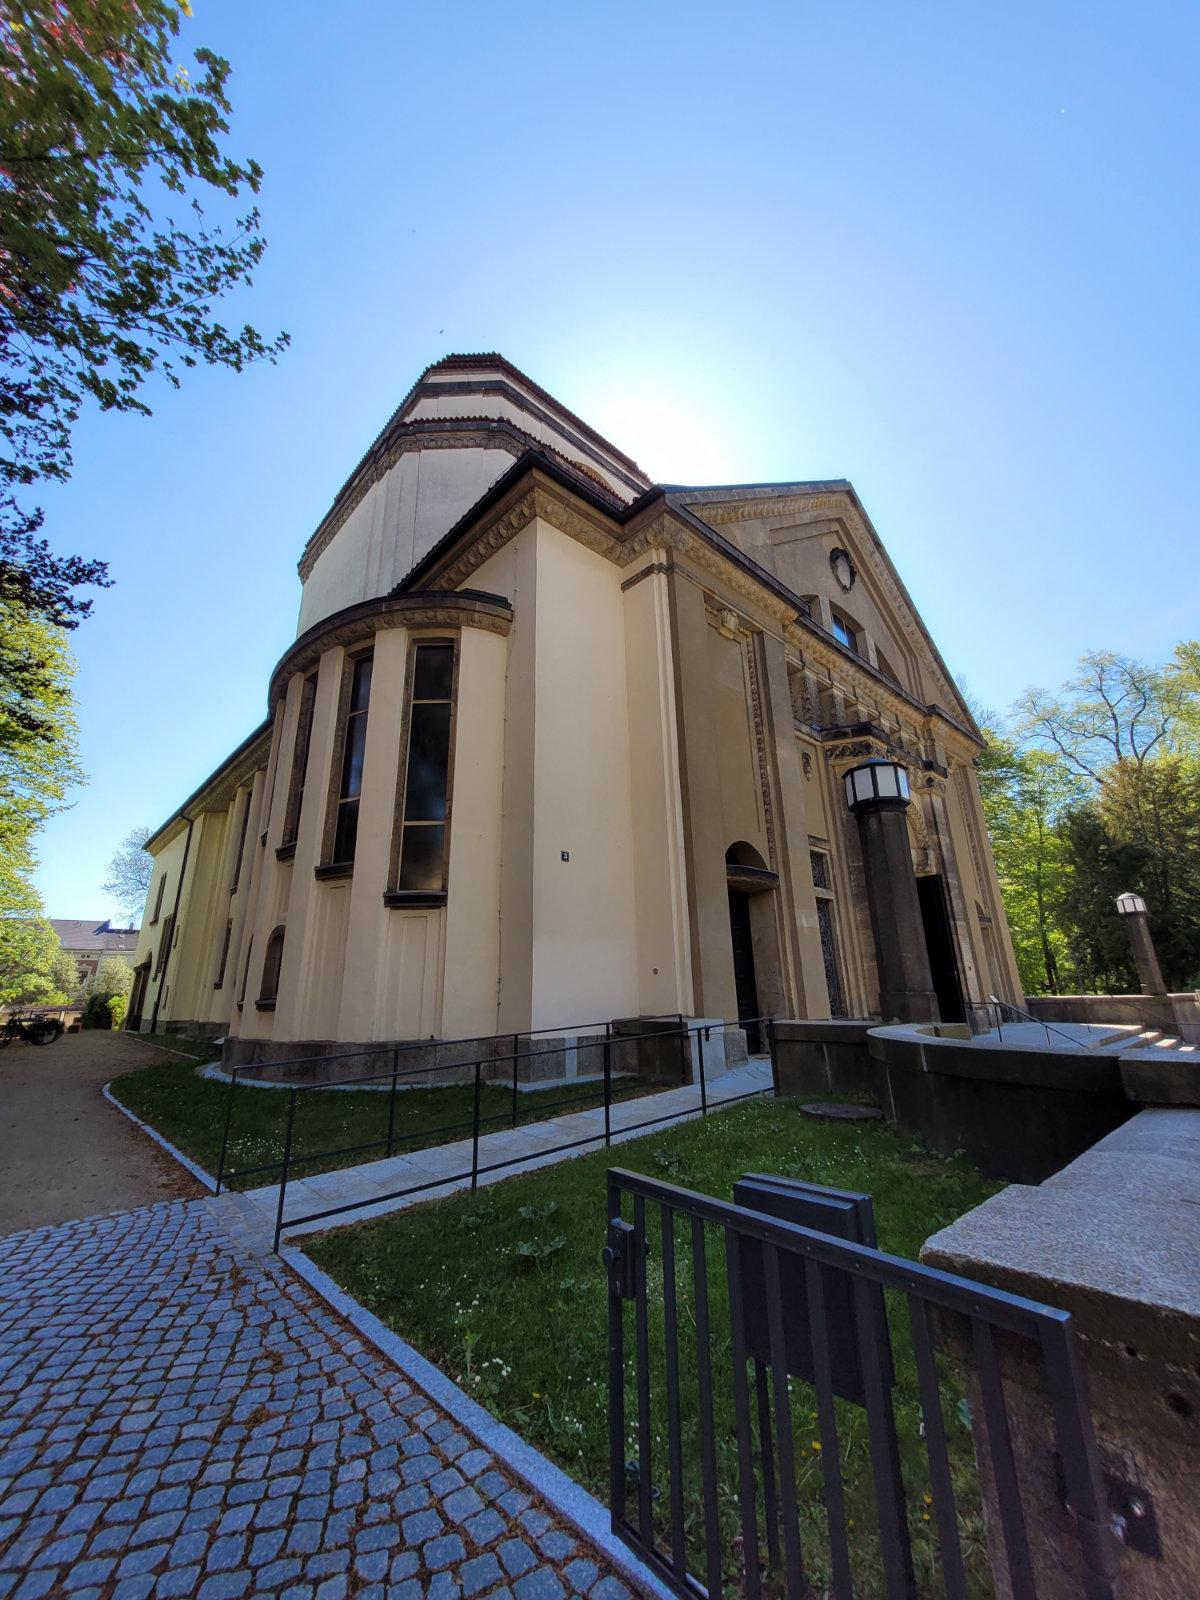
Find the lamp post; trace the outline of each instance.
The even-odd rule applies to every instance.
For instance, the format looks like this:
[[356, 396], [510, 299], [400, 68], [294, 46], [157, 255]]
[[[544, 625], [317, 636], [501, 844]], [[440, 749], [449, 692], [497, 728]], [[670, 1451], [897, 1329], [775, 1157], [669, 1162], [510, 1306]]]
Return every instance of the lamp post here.
[[874, 757], [846, 772], [843, 779], [848, 808], [857, 820], [879, 980], [880, 1011], [884, 1021], [919, 1022], [938, 1021], [939, 1013], [932, 981], [905, 814], [911, 800], [908, 773], [901, 764]]
[[1117, 897], [1116, 903], [1118, 912], [1124, 920], [1128, 935], [1142, 993], [1149, 995], [1163, 995], [1167, 992], [1149, 930], [1146, 902], [1140, 894], [1128, 892]]

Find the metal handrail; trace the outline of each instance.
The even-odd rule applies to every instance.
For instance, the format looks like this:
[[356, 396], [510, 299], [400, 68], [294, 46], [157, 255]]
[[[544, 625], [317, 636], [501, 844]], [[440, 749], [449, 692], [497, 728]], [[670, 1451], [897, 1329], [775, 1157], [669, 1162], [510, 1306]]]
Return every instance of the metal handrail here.
[[[292, 1152], [298, 1094], [319, 1085], [294, 1085], [288, 1091], [288, 1111], [281, 1162], [249, 1171], [280, 1169], [273, 1247], [277, 1254], [284, 1226], [299, 1226], [470, 1179], [471, 1190], [476, 1190], [480, 1176], [528, 1161], [528, 1153], [480, 1166], [479, 1145], [484, 1120], [481, 1113], [482, 1067], [509, 1059], [513, 1066], [514, 1096], [518, 1061], [554, 1051], [548, 1050], [479, 1058], [473, 1063], [453, 1063], [458, 1068], [474, 1067], [471, 1131], [472, 1155], [469, 1169], [365, 1198], [284, 1220], [288, 1179], [295, 1165], [386, 1145], [390, 1155], [393, 1146], [395, 1093], [398, 1067], [393, 1063], [387, 1140], [378, 1141], [372, 1146], [350, 1147], [350, 1151], [319, 1152], [295, 1159]], [[687, 1082], [688, 1042], [690, 1035], [703, 1035], [702, 1045], [710, 1040], [713, 1033], [765, 1023], [772, 1067], [771, 1084], [720, 1100], [721, 1109], [744, 1100], [775, 1092], [778, 1081], [774, 1016], [763, 1016], [719, 1024], [703, 1023], [682, 1027], [684, 1019], [679, 1015], [679, 1030], [614, 1035], [608, 1023], [602, 1044], [604, 1131], [539, 1151], [538, 1156], [553, 1155], [603, 1142], [606, 1148], [612, 1144], [612, 1044], [679, 1038], [683, 1082]], [[700, 1115], [705, 1118], [709, 1112], [704, 1048], [697, 1052], [700, 1093]], [[616, 1130], [622, 1136], [675, 1120], [679, 1113], [673, 1112]], [[424, 1130], [424, 1136], [457, 1131], [465, 1125], [457, 1123], [441, 1129]]]
[[[1168, 1020], [1141, 1012], [1136, 999], [1127, 999], [1126, 1003], [1138, 1014], [1136, 1024], [1113, 1023], [1112, 1026], [1132, 1026], [1151, 1027], [1182, 1041], [1183, 1037], [1178, 1030], [1180, 1025], [1176, 1019]], [[1045, 1029], [1057, 1033], [1078, 1047], [1082, 1047], [1079, 1041], [1043, 1019], [1008, 1002], [999, 1000], [994, 996], [989, 996], [988, 1004], [997, 1008], [1002, 1007], [1040, 1025]], [[997, 1017], [997, 1031], [1000, 1032], [1000, 1025]], [[1105, 1026], [1103, 1022], [1095, 1026]]]
[[1001, 1000], [993, 995], [988, 995], [988, 1002], [996, 1008], [997, 1015], [996, 1020], [998, 1036], [1003, 1043], [1002, 1026], [999, 1011], [1003, 1008], [1042, 1027], [1046, 1034], [1047, 1047], [1050, 1047], [1050, 1034], [1053, 1033], [1067, 1041], [1074, 1048], [1087, 1048], [1080, 1040], [1040, 1018], [1007, 1001]]

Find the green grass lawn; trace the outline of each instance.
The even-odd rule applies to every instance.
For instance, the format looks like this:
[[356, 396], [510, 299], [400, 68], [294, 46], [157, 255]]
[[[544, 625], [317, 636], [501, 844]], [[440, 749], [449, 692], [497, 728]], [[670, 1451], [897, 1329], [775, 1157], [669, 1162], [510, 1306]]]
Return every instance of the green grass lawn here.
[[[607, 1493], [606, 1286], [599, 1255], [605, 1238], [605, 1170], [612, 1163], [726, 1199], [743, 1171], [766, 1171], [873, 1194], [881, 1249], [914, 1258], [928, 1235], [979, 1203], [998, 1187], [961, 1162], [941, 1162], [906, 1144], [884, 1124], [832, 1125], [807, 1119], [787, 1100], [751, 1103], [532, 1175], [319, 1237], [305, 1246], [315, 1261], [493, 1412], [604, 1499]], [[920, 1596], [941, 1594], [914, 1368], [903, 1306], [888, 1305], [897, 1375], [895, 1403]], [[709, 1228], [707, 1249], [716, 1375], [719, 1501], [729, 1560], [727, 1580], [738, 1593], [736, 1454], [731, 1393], [727, 1294], [719, 1236]], [[838, 1401], [843, 1469], [858, 1596], [881, 1593], [865, 1415], [854, 1406]], [[791, 1381], [803, 1545], [816, 1595], [828, 1577], [820, 1449], [813, 1391], [799, 1379]], [[943, 1358], [944, 1394], [963, 1537], [974, 1595], [990, 1595], [968, 1412], [955, 1369]], [[668, 1511], [662, 1327], [662, 1275], [657, 1208], [648, 1205], [648, 1278], [654, 1377], [654, 1483], [661, 1488], [655, 1519], [664, 1530]], [[684, 1438], [692, 1567], [702, 1575], [697, 1410], [693, 1378], [683, 1384]], [[676, 1228], [682, 1374], [694, 1374], [694, 1314], [686, 1224]], [[632, 1368], [632, 1324], [627, 1318], [627, 1372]], [[630, 1428], [637, 1411], [632, 1393], [626, 1398]], [[625, 1455], [637, 1453], [631, 1430]]]
[[[228, 1084], [198, 1077], [194, 1061], [173, 1061], [131, 1072], [113, 1081], [113, 1092], [120, 1101], [211, 1174], [217, 1173], [228, 1094]], [[386, 1156], [390, 1096], [386, 1092], [305, 1090], [298, 1094], [293, 1140], [293, 1175], [300, 1177]], [[471, 1137], [473, 1112], [473, 1086], [399, 1090], [396, 1097], [392, 1154]], [[226, 1168], [240, 1171], [281, 1161], [289, 1095], [278, 1089], [253, 1087], [242, 1083], [235, 1090]], [[517, 1126], [603, 1103], [603, 1084], [584, 1082], [521, 1092], [517, 1099]], [[481, 1125], [484, 1133], [513, 1126], [511, 1089], [485, 1085], [481, 1097]], [[614, 1083], [614, 1101], [657, 1090], [658, 1086], [620, 1080]], [[271, 1171], [227, 1182], [231, 1188], [249, 1188], [277, 1181]], [[172, 1038], [169, 1045], [211, 1061], [214, 1048]], [[357, 1152], [331, 1158], [303, 1159], [341, 1148]]]

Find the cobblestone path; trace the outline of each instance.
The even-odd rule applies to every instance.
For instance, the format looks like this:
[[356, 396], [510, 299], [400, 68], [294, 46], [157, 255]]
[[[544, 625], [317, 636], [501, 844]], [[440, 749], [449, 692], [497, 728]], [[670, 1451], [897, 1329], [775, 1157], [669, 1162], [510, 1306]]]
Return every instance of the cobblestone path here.
[[498, 1468], [494, 1460], [279, 1263], [248, 1250], [222, 1223], [219, 1202], [173, 1201], [122, 1214], [25, 1232], [0, 1239], [0, 1599], [142, 1600], [151, 1597], [407, 1600], [500, 1596], [523, 1600], [629, 1600], [630, 1590]]

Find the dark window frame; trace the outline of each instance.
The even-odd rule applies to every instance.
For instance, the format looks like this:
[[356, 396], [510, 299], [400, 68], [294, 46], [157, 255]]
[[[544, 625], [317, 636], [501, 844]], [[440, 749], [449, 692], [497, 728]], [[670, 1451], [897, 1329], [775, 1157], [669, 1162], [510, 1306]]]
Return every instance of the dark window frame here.
[[229, 892], [231, 896], [238, 891], [244, 857], [253, 792], [252, 784], [246, 790], [232, 880]]
[[287, 803], [280, 845], [276, 852], [277, 858], [286, 859], [295, 853], [311, 754], [311, 741], [319, 673], [314, 671], [303, 679], [292, 750], [292, 762]]
[[173, 915], [168, 914], [164, 920], [156, 964], [153, 975], [156, 980], [161, 976], [172, 948], [175, 920]]
[[255, 1002], [256, 1009], [260, 1011], [274, 1011], [277, 1002], [286, 932], [286, 925], [277, 925], [268, 937], [264, 954], [259, 994]]
[[[388, 885], [383, 898], [389, 907], [432, 906], [444, 904], [448, 896], [449, 860], [452, 826], [459, 678], [461, 658], [460, 635], [417, 635], [411, 639], [406, 668], [404, 695], [404, 712], [400, 744], [402, 755], [398, 767], [389, 862]], [[406, 817], [406, 794], [408, 783], [414, 705], [449, 705], [444, 811], [442, 820]], [[406, 829], [442, 826], [441, 889], [412, 890], [400, 887]], [[451, 680], [448, 700], [414, 700], [414, 692], [418, 655], [421, 649], [430, 647], [451, 650]]]
[[[365, 764], [366, 744], [370, 727], [370, 708], [373, 686], [374, 640], [365, 648], [345, 656], [339, 693], [334, 742], [331, 760], [321, 862], [314, 870], [318, 878], [348, 877], [352, 875], [357, 844], [357, 821], [355, 827], [355, 852], [341, 859], [334, 854], [338, 839], [341, 808], [348, 798], [354, 798], [361, 806], [361, 784], [358, 796], [344, 797], [345, 767], [351, 716], [361, 714], [363, 721], [363, 755]], [[372, 682], [367, 691], [367, 703], [360, 713], [351, 711], [352, 696], [359, 665], [366, 662], [372, 663]]]
[[243, 1008], [248, 985], [248, 980], [253, 951], [254, 941], [252, 933], [247, 944], [246, 954], [239, 991], [236, 1002], [239, 1008]]
[[233, 920], [231, 916], [227, 921], [224, 929], [217, 973], [213, 986], [216, 990], [223, 986], [230, 947], [233, 924]]
[[[826, 848], [816, 847], [810, 844], [810, 868], [818, 914], [818, 927], [832, 1018], [844, 1018], [847, 1014], [844, 952], [841, 939], [831, 852]], [[825, 948], [825, 932], [828, 936], [828, 955]]]
[[[863, 654], [860, 643], [860, 630], [846, 614], [838, 609], [830, 607], [831, 631], [835, 639], [845, 648], [859, 656]], [[839, 627], [844, 631], [845, 637], [838, 631]]]
[[154, 912], [150, 920], [150, 926], [158, 924], [169, 874], [164, 871], [159, 883]]

